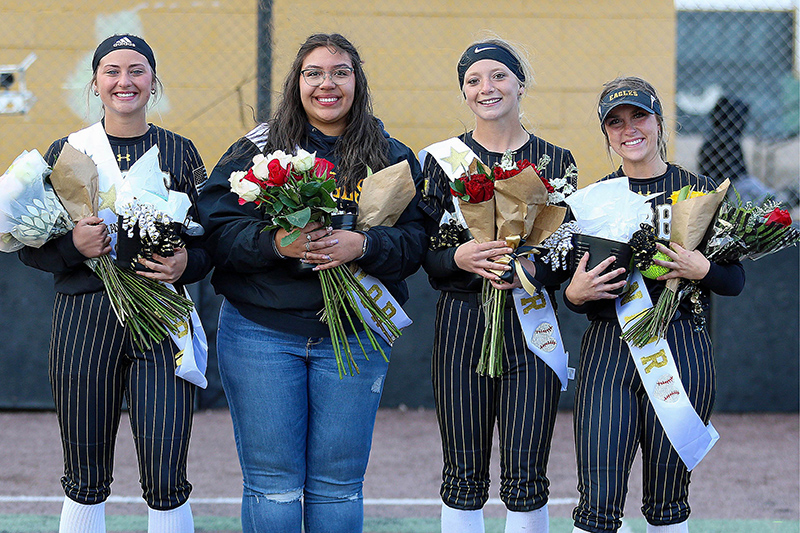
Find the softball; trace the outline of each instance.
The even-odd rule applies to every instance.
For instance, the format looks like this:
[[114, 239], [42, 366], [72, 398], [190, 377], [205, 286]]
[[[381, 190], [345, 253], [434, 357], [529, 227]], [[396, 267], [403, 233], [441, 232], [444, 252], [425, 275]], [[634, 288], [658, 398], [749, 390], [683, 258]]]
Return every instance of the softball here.
[[[671, 270], [666, 267], [660, 266], [653, 263], [649, 268], [641, 272], [644, 277], [651, 279], [655, 279], [660, 276], [665, 274]], [[663, 253], [658, 250], [652, 258], [664, 261], [669, 261], [670, 257]]]

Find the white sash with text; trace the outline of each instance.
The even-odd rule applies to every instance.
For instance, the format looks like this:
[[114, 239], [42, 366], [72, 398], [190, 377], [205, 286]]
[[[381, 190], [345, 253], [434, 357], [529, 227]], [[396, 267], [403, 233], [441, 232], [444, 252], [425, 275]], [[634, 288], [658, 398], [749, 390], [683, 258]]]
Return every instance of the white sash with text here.
[[[639, 375], [660, 423], [674, 448], [690, 471], [695, 468], [720, 437], [712, 424], [705, 425], [690, 402], [682, 383], [668, 343], [665, 339], [654, 338], [648, 344], [640, 348], [628, 343], [629, 349]], [[618, 322], [624, 331], [631, 318], [651, 307], [652, 303], [641, 274], [638, 270], [634, 270], [629, 280], [629, 289], [615, 301]]]

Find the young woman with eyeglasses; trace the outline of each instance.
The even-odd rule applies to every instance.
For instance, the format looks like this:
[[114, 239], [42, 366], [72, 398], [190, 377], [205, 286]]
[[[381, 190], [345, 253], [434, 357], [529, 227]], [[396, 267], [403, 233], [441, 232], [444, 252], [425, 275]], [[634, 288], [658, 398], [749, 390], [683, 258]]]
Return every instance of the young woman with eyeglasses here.
[[[317, 34], [309, 37], [299, 50], [284, 83], [282, 100], [272, 118], [235, 143], [216, 166], [200, 199], [201, 218], [207, 231], [207, 244], [216, 268], [211, 282], [225, 299], [221, 307], [217, 342], [220, 373], [231, 412], [243, 477], [242, 523], [244, 532], [279, 533], [306, 532], [360, 532], [363, 525], [362, 483], [370, 450], [375, 418], [389, 364], [371, 347], [363, 330], [348, 335], [349, 344], [357, 348], [359, 336], [370, 357], [357, 359], [360, 373], [339, 378], [328, 326], [319, 320], [323, 302], [318, 272], [297, 272], [298, 258], [321, 269], [356, 261], [365, 272], [379, 279], [401, 304], [409, 297], [404, 279], [418, 269], [427, 243], [416, 196], [393, 227], [376, 226], [363, 233], [308, 224], [295, 242], [283, 247], [284, 230], [262, 231], [268, 221], [253, 204], [240, 205], [228, 182], [231, 172], [251, 168], [253, 156], [280, 150], [290, 154], [300, 147], [335, 164], [339, 209], [357, 212], [360, 186], [369, 169], [376, 171], [406, 159], [419, 190], [421, 183], [419, 164], [411, 150], [388, 135], [377, 118], [373, 116], [367, 80], [357, 49], [339, 34]], [[387, 355], [390, 347], [378, 339]]]

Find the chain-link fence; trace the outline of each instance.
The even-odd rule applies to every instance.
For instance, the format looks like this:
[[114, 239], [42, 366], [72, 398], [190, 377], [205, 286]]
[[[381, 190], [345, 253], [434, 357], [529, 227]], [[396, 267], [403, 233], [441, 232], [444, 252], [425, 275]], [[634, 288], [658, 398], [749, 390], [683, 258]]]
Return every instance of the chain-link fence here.
[[679, 0], [676, 15], [676, 113], [679, 126], [676, 142], [676, 156], [682, 164], [718, 179], [729, 177], [744, 197], [755, 198], [771, 194], [793, 205], [797, 204], [798, 176], [800, 89], [797, 73], [798, 53], [798, 2], [731, 0], [722, 4], [699, 0]]
[[[649, 80], [663, 93], [667, 113], [676, 123], [671, 155], [680, 163], [697, 170], [702, 143], [715, 135], [711, 115], [719, 101], [725, 139], [716, 143], [742, 144], [745, 171], [773, 189], [796, 189], [798, 118], [798, 0], [681, 0], [573, 2], [554, 0], [497, 2], [487, 11], [485, 5], [444, 0], [409, 0], [402, 3], [349, 0], [330, 8], [305, 0], [178, 0], [166, 3], [122, 1], [111, 4], [98, 0], [34, 0], [24, 3], [0, 0], [0, 166], [6, 166], [21, 149], [45, 149], [50, 142], [98, 118], [99, 102], [88, 94], [91, 53], [98, 42], [115, 31], [142, 34], [155, 49], [166, 92], [148, 116], [153, 121], [194, 139], [210, 169], [226, 147], [253, 125], [255, 116], [266, 118], [297, 47], [308, 34], [317, 31], [338, 31], [350, 37], [363, 53], [377, 111], [392, 134], [416, 149], [470, 127], [472, 121], [456, 87], [455, 64], [461, 51], [484, 27], [521, 45], [530, 55], [536, 81], [524, 102], [525, 124], [549, 140], [570, 148], [576, 154], [583, 184], [596, 179], [610, 170], [593, 109], [601, 83], [620, 74], [637, 74]], [[725, 162], [727, 147], [711, 149], [703, 169], [742, 168]]]

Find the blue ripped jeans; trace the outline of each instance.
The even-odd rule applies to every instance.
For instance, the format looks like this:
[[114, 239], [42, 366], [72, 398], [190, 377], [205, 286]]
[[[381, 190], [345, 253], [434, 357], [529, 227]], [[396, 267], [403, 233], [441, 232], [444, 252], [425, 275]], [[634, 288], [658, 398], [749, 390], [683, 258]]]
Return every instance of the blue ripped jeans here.
[[[300, 533], [302, 522], [307, 533], [327, 532], [357, 533], [363, 530], [363, 481], [371, 446], [374, 424], [388, 365], [379, 352], [372, 350], [365, 333], [360, 334], [370, 360], [365, 360], [354, 334], [349, 339], [360, 373], [339, 379], [330, 338], [310, 338], [268, 329], [245, 318], [226, 300], [220, 312], [217, 342], [220, 374], [232, 417], [237, 449], [243, 474], [242, 524], [244, 533]], [[384, 352], [389, 356], [389, 347], [378, 338]]]

